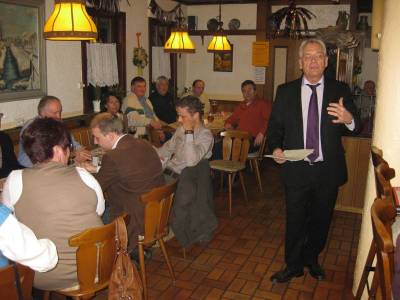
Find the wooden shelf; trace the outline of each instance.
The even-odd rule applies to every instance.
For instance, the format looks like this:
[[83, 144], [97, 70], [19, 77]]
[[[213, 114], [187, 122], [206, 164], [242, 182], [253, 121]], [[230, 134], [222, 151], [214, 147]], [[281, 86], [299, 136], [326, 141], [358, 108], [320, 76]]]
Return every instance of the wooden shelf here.
[[[241, 29], [237, 30], [224, 30], [224, 33], [229, 36], [230, 35], [256, 35], [256, 30], [254, 29]], [[211, 36], [215, 34], [215, 32], [207, 30], [196, 30], [192, 31], [189, 31], [189, 35], [196, 36]]]

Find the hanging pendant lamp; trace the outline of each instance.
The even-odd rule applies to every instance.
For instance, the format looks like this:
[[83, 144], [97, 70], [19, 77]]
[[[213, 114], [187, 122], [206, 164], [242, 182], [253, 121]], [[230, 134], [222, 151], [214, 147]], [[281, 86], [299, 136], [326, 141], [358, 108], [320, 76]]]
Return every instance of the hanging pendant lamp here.
[[67, 41], [78, 40], [97, 40], [97, 29], [95, 24], [86, 11], [85, 0], [55, 0], [54, 10], [50, 17], [47, 20], [44, 27], [44, 38], [50, 40], [63, 40]]
[[184, 19], [182, 16], [182, 12], [180, 4], [178, 8], [177, 23], [178, 21], [177, 27], [173, 29], [170, 36], [166, 42], [164, 46], [164, 52], [173, 53], [195, 53], [195, 46], [190, 37], [186, 28], [182, 23]]
[[218, 29], [214, 36], [213, 36], [211, 41], [208, 46], [207, 51], [212, 53], [215, 52], [229, 52], [233, 49], [232, 48], [228, 40], [226, 35], [224, 34], [223, 27], [222, 29], [223, 23], [221, 17], [221, 2], [220, 0], [219, 7], [219, 16]]

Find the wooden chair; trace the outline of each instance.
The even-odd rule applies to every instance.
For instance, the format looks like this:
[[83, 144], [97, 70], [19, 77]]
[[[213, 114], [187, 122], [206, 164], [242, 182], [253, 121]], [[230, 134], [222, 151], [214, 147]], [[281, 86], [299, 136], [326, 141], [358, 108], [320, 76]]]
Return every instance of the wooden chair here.
[[242, 171], [246, 168], [246, 162], [248, 154], [250, 143], [250, 134], [246, 132], [242, 131], [230, 130], [232, 131], [225, 131], [220, 134], [223, 138], [223, 160], [215, 160], [210, 162], [210, 169], [222, 172], [221, 173], [221, 188], [223, 181], [223, 174], [226, 173], [228, 174], [229, 202], [229, 215], [232, 216], [232, 182], [235, 175], [239, 173], [242, 188], [245, 200], [248, 201], [247, 194]]
[[168, 267], [170, 275], [174, 284], [175, 280], [175, 276], [173, 270], [163, 239], [168, 235], [169, 225], [168, 227], [170, 211], [172, 206], [174, 193], [177, 186], [177, 181], [173, 181], [172, 183], [156, 188], [141, 196], [141, 202], [145, 205], [144, 214], [144, 236], [139, 236], [138, 239], [139, 261], [144, 293], [144, 298], [147, 299], [147, 289], [144, 256], [144, 248], [152, 245], [158, 241]]
[[[375, 182], [377, 197], [386, 201], [393, 205], [393, 197], [392, 186], [390, 182], [395, 176], [395, 170], [389, 167], [388, 163], [383, 158], [382, 150], [372, 145], [371, 150], [371, 157], [374, 168], [374, 172]], [[364, 268], [357, 291], [355, 299], [357, 300], [361, 299], [365, 287], [367, 287], [367, 292], [370, 297], [374, 297], [378, 286], [378, 277], [374, 276], [371, 287], [369, 285], [368, 281], [368, 277], [370, 272], [376, 272], [376, 267], [373, 267], [373, 263], [376, 255], [377, 255], [376, 243], [372, 241], [367, 257]]]
[[71, 130], [71, 134], [77, 142], [89, 150], [93, 148], [94, 146], [93, 138], [91, 132], [90, 128], [86, 127], [82, 127], [78, 128]]
[[[15, 300], [19, 299], [16, 285], [16, 281], [14, 268], [13, 264], [6, 267], [1, 269], [0, 270], [0, 299]], [[18, 271], [20, 279], [21, 289], [22, 295], [24, 299], [32, 299], [32, 288], [34, 277], [34, 271], [28, 267], [20, 264], [16, 264]]]
[[247, 158], [249, 162], [250, 166], [255, 173], [258, 186], [261, 192], [263, 192], [260, 171], [260, 164], [264, 157], [263, 155], [264, 155], [266, 144], [266, 137], [265, 135], [261, 145], [260, 146], [259, 150], [255, 152], [249, 153]]
[[[59, 294], [77, 299], [90, 299], [94, 297], [96, 293], [108, 287], [110, 278], [116, 255], [115, 234], [115, 222], [102, 226], [88, 229], [76, 235], [72, 236], [69, 240], [69, 246], [78, 248], [76, 252], [77, 275], [79, 286], [75, 289], [68, 289], [53, 291]], [[124, 218], [125, 223], [129, 223], [129, 216], [125, 214], [118, 218]], [[50, 299], [50, 291], [45, 291], [44, 298], [46, 300]]]
[[376, 281], [378, 284], [377, 295], [377, 299], [388, 300], [392, 300], [392, 281], [394, 273], [394, 247], [391, 227], [396, 217], [396, 210], [392, 202], [382, 198], [377, 198], [374, 202], [371, 208], [371, 214], [373, 234], [373, 241], [375, 245], [377, 256], [377, 262], [373, 282]]

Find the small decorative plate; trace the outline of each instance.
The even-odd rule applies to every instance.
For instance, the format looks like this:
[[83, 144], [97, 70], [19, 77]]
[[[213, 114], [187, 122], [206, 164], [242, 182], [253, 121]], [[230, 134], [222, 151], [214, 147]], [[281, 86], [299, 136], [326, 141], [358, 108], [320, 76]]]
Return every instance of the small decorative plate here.
[[235, 18], [233, 19], [231, 19], [228, 25], [229, 29], [232, 30], [238, 30], [240, 27], [240, 20]]
[[218, 28], [218, 24], [219, 26], [218, 20], [214, 18], [213, 18], [209, 20], [208, 19], [207, 25], [207, 29], [210, 31], [216, 31]]

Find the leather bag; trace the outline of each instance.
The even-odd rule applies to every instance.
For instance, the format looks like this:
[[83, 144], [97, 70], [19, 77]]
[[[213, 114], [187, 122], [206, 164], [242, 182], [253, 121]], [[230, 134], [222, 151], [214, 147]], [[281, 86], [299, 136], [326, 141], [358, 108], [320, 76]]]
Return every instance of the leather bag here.
[[122, 217], [116, 218], [116, 243], [117, 253], [111, 276], [109, 286], [108, 300], [143, 300], [143, 287], [141, 279], [136, 267], [132, 262], [127, 250], [127, 245], [128, 241], [127, 236], [127, 231], [125, 223]]

